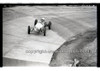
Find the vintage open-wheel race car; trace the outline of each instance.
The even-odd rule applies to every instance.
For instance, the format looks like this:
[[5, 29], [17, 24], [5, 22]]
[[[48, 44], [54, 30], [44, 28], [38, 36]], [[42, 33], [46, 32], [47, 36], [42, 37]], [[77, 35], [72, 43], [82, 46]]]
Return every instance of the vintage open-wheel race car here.
[[32, 32], [41, 33], [45, 36], [46, 36], [46, 27], [48, 27], [49, 31], [51, 29], [51, 25], [52, 25], [51, 21], [42, 23], [40, 21], [39, 23], [37, 19], [35, 19], [34, 26], [33, 27], [29, 26], [28, 27], [28, 34], [31, 34]]

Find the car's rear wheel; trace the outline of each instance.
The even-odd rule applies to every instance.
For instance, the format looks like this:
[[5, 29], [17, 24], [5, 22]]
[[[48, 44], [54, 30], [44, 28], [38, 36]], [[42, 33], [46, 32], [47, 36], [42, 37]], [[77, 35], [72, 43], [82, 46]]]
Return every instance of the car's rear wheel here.
[[34, 26], [37, 24], [38, 20], [36, 19], [35, 18]]
[[51, 23], [52, 24], [50, 20], [48, 24], [48, 28], [50, 31], [51, 27]]
[[30, 34], [30, 26], [28, 26], [28, 34]]

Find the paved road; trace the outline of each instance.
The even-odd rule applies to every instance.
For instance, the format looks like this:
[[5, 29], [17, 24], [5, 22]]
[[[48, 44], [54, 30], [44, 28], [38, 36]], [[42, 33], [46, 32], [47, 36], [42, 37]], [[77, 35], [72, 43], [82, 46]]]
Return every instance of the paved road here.
[[[20, 18], [13, 20], [4, 23], [3, 35], [4, 37], [3, 36], [4, 41], [3, 54], [4, 57], [17, 59], [29, 61], [34, 61], [38, 62], [41, 61], [39, 62], [49, 63], [50, 60], [53, 53], [48, 53], [48, 51], [53, 50], [51, 51], [55, 51], [65, 40], [61, 37], [51, 30], [47, 30], [47, 35], [46, 37], [40, 34], [41, 35], [37, 34], [34, 33], [30, 35], [27, 34], [27, 26], [29, 25], [33, 25], [33, 17], [23, 17], [25, 18]], [[35, 54], [31, 52], [36, 52], [36, 53]], [[44, 52], [42, 51], [47, 51], [46, 53]], [[44, 53], [41, 53], [39, 52], [43, 52]], [[39, 51], [37, 52], [35, 51]], [[11, 25], [8, 25], [9, 24]]]

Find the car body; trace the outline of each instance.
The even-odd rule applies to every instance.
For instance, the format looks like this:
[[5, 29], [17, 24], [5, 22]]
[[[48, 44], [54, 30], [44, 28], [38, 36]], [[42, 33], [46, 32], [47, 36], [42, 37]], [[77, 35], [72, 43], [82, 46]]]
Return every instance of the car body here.
[[43, 33], [44, 36], [46, 36], [46, 28], [47, 26], [50, 31], [51, 27], [51, 23], [52, 25], [51, 21], [47, 22], [43, 21], [45, 22], [40, 22], [36, 19], [35, 18], [34, 26], [32, 27], [28, 26], [28, 34], [32, 33], [30, 32]]

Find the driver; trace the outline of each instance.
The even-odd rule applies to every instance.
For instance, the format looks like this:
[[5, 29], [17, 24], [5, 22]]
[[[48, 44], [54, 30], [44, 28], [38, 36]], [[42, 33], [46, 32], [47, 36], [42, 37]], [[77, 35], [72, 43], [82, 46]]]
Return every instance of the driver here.
[[36, 26], [35, 24], [35, 29], [36, 31], [39, 30], [43, 27], [45, 22], [45, 18], [41, 18], [39, 22], [37, 22]]
[[42, 22], [40, 23], [44, 25], [45, 22], [45, 18], [41, 18], [40, 22]]

